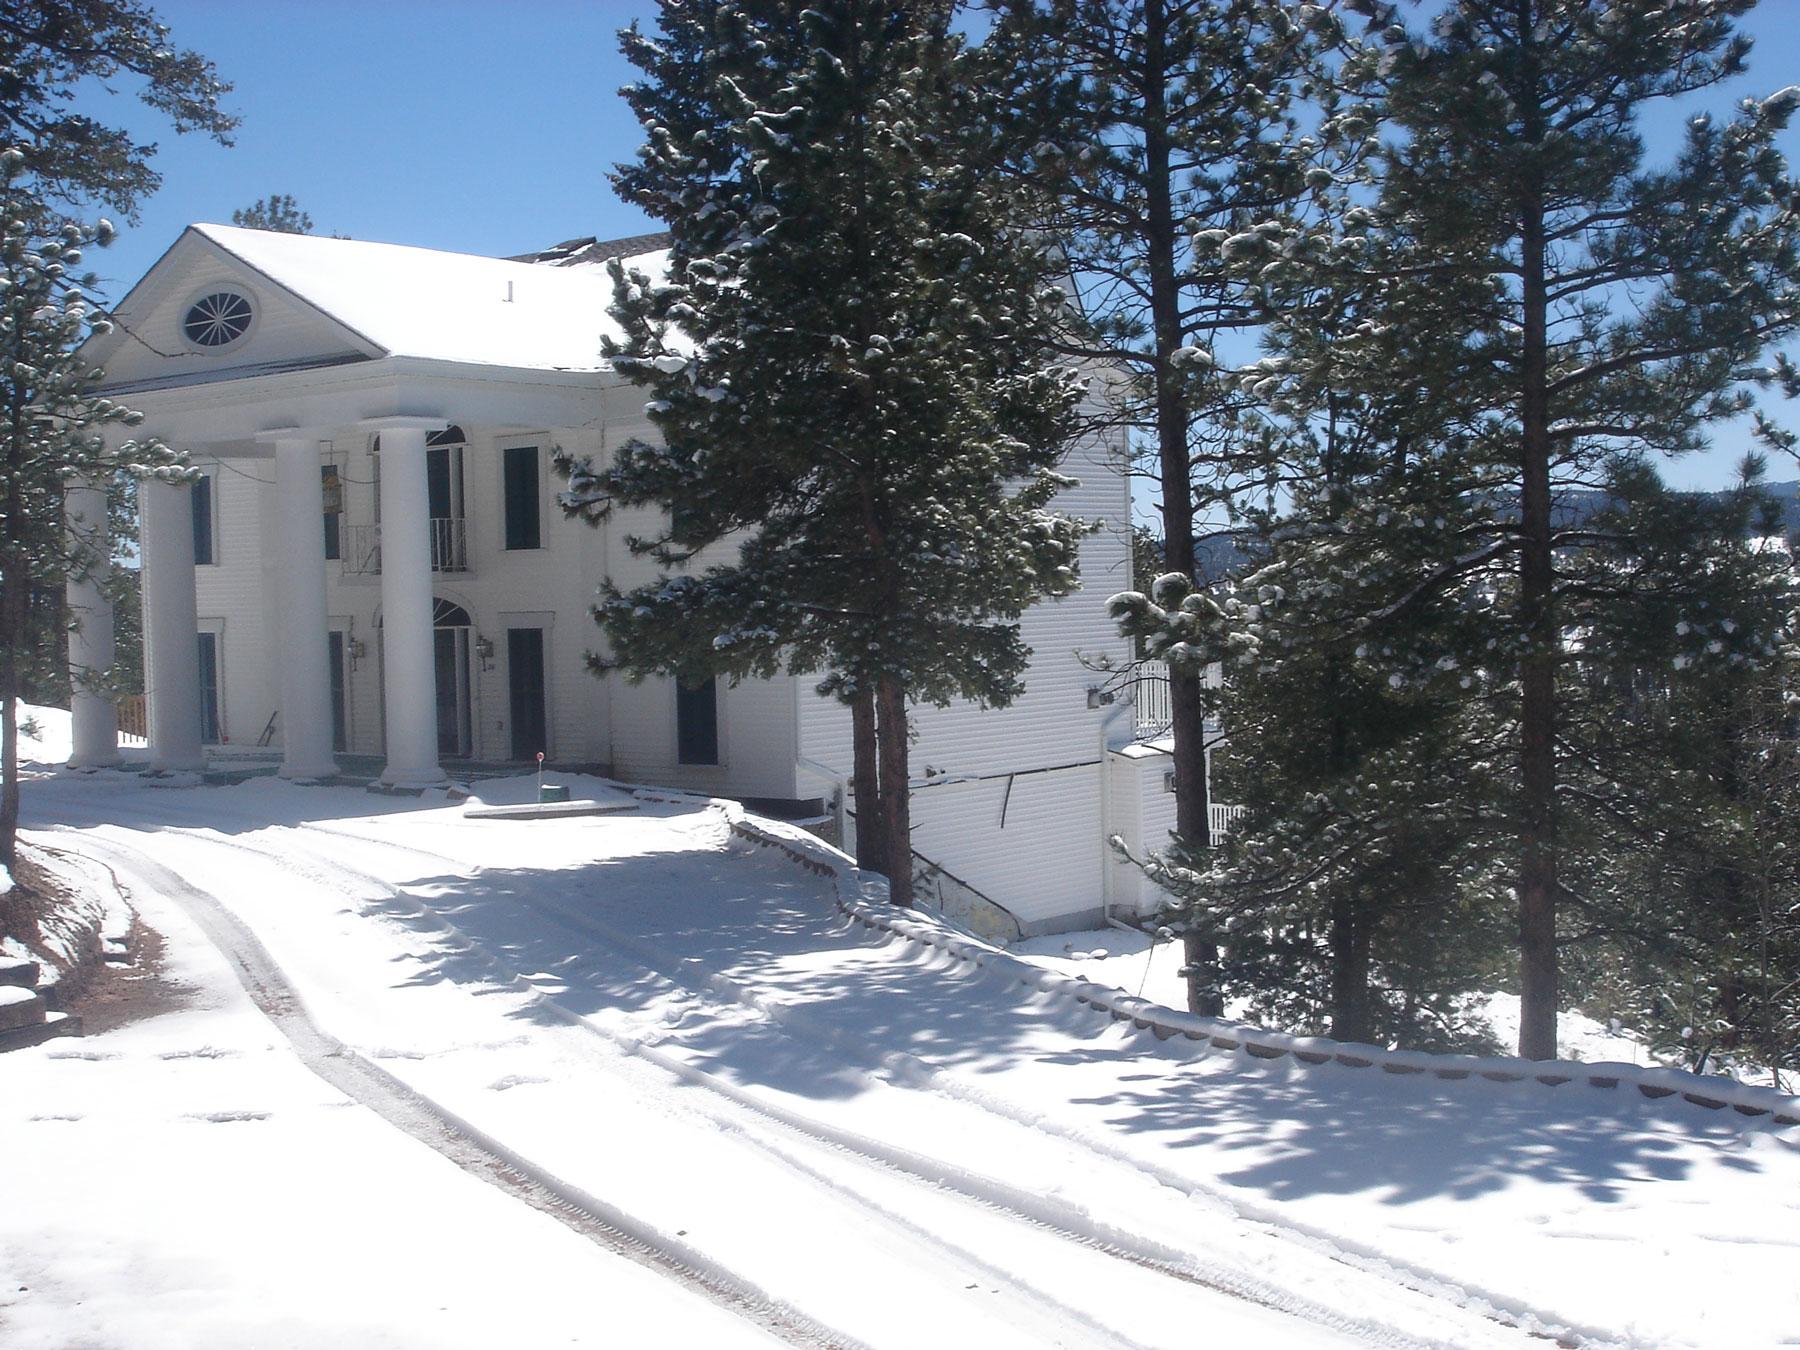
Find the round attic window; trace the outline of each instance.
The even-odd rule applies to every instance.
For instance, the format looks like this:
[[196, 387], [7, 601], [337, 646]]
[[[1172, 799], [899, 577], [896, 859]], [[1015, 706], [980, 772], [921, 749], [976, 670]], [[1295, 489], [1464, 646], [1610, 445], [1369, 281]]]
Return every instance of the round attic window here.
[[198, 347], [209, 349], [221, 348], [237, 341], [249, 330], [254, 317], [254, 309], [248, 297], [237, 291], [221, 290], [203, 295], [187, 308], [183, 321], [183, 332], [187, 339]]

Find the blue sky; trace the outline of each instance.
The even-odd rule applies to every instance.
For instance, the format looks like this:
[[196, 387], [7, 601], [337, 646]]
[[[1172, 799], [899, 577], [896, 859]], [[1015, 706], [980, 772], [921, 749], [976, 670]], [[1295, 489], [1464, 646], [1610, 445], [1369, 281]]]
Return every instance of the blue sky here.
[[[228, 222], [233, 211], [272, 193], [290, 193], [325, 233], [488, 255], [514, 254], [580, 235], [621, 236], [658, 227], [613, 196], [607, 172], [639, 145], [638, 126], [616, 91], [635, 74], [617, 53], [616, 31], [636, 18], [653, 27], [653, 0], [365, 0], [154, 0], [176, 44], [204, 52], [235, 87], [225, 104], [244, 119], [232, 149], [193, 135], [180, 136], [127, 96], [89, 110], [103, 121], [126, 124], [161, 147], [155, 161], [165, 183], [113, 246], [93, 259], [115, 298], [137, 280], [191, 221]], [[1723, 112], [1735, 99], [1800, 81], [1800, 0], [1766, 0], [1745, 27], [1757, 41], [1748, 77], [1706, 101]], [[1668, 477], [1685, 485], [1718, 486], [1743, 443], [1730, 436], [1728, 448], [1673, 467]], [[1650, 127], [1653, 143], [1675, 135], [1686, 110], [1669, 109]], [[1800, 161], [1800, 126], [1786, 137], [1789, 156]], [[1792, 465], [1773, 465], [1775, 477], [1795, 477]], [[1800, 420], [1800, 410], [1780, 409], [1784, 421]]]

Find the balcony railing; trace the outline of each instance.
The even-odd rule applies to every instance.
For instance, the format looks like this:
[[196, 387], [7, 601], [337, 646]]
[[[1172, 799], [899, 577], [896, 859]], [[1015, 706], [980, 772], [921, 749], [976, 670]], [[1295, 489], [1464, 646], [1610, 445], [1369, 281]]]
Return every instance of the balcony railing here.
[[[1134, 739], [1141, 741], [1155, 739], [1168, 733], [1172, 725], [1172, 714], [1168, 669], [1165, 663], [1158, 661], [1143, 661], [1136, 668], [1137, 674], [1131, 685], [1134, 708]], [[1221, 683], [1221, 668], [1215, 664], [1206, 667], [1201, 677], [1202, 687], [1218, 689]], [[1213, 726], [1210, 717], [1207, 725]]]
[[1165, 668], [1159, 665], [1155, 668], [1162, 673], [1153, 674], [1148, 670], [1138, 678], [1133, 687], [1134, 709], [1134, 739], [1142, 741], [1154, 739], [1167, 733], [1172, 725], [1172, 711], [1170, 699], [1170, 685]]
[[[432, 518], [429, 522], [429, 546], [431, 570], [439, 573], [467, 571], [466, 520], [460, 517]], [[342, 564], [345, 574], [378, 575], [382, 570], [381, 525], [352, 525], [343, 530]]]

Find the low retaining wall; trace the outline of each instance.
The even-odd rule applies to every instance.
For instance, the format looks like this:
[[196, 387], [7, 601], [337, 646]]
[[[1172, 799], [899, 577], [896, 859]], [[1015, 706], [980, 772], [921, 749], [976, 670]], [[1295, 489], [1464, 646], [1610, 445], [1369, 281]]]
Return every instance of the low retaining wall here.
[[1412, 1052], [1271, 1031], [1184, 1012], [1030, 963], [997, 948], [918, 918], [886, 902], [886, 879], [864, 876], [849, 857], [804, 832], [747, 816], [736, 803], [715, 800], [734, 835], [758, 846], [774, 848], [809, 871], [833, 880], [838, 909], [862, 925], [890, 932], [980, 966], [1007, 970], [1023, 983], [1069, 998], [1168, 1040], [1177, 1037], [1269, 1060], [1289, 1056], [1308, 1065], [1332, 1064], [1399, 1075], [1425, 1075], [1450, 1082], [1475, 1078], [1503, 1083], [1576, 1084], [1603, 1090], [1634, 1089], [1652, 1101], [1673, 1099], [1712, 1111], [1730, 1110], [1747, 1118], [1769, 1117], [1776, 1126], [1800, 1125], [1800, 1099], [1769, 1089], [1681, 1070], [1605, 1062], [1589, 1063]]

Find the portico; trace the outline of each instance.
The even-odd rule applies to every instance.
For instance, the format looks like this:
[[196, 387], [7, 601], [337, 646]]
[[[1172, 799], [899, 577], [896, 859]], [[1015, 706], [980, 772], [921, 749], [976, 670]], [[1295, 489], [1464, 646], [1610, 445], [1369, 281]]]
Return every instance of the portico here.
[[[440, 417], [393, 416], [359, 419], [351, 428], [285, 427], [257, 433], [244, 445], [193, 445], [190, 454], [229, 465], [268, 495], [269, 560], [264, 582], [271, 603], [267, 636], [279, 692], [272, 722], [282, 750], [279, 775], [301, 783], [334, 777], [334, 698], [320, 447], [350, 439], [380, 438], [380, 586], [384, 785], [418, 789], [446, 781], [438, 752], [433, 634], [433, 559], [426, 475], [426, 436], [447, 426]], [[193, 484], [149, 480], [140, 485], [140, 536], [151, 770], [169, 773], [205, 769], [200, 632], [196, 598], [196, 507]], [[98, 685], [112, 664], [113, 617], [101, 587], [106, 556], [104, 492], [78, 487], [66, 494], [68, 529], [83, 541], [84, 554], [102, 560], [68, 583], [71, 610], [70, 667], [75, 680], [73, 768], [118, 764], [117, 707]]]
[[[301, 783], [334, 778], [340, 753], [383, 756], [382, 784], [410, 790], [446, 781], [440, 755], [514, 752], [513, 724], [541, 725], [547, 600], [536, 578], [549, 563], [539, 522], [553, 447], [583, 448], [604, 418], [606, 376], [598, 339], [610, 290], [601, 274], [210, 226], [190, 229], [116, 309], [119, 325], [89, 345], [106, 374], [103, 391], [146, 415], [141, 431], [187, 452], [207, 473], [199, 484], [144, 482], [139, 498], [151, 767], [176, 773], [203, 769], [209, 742], [278, 747], [280, 776]], [[97, 572], [69, 581], [73, 626], [69, 656], [78, 688], [74, 765], [117, 763], [116, 712], [100, 677], [110, 664], [111, 619]], [[78, 488], [68, 495], [68, 528], [92, 534], [105, 523], [101, 494]], [[465, 534], [464, 489], [487, 506], [479, 542]], [[446, 664], [458, 736], [440, 738]], [[434, 632], [434, 611], [464, 616], [453, 642]], [[473, 592], [469, 559], [478, 547], [494, 563]], [[496, 638], [509, 654], [497, 671]]]

